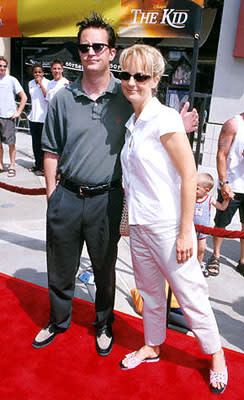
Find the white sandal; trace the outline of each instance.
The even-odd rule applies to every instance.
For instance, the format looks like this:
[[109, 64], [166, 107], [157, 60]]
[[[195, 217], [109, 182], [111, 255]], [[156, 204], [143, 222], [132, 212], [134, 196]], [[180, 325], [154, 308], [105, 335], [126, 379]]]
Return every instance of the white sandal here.
[[[223, 371], [214, 371], [210, 369], [210, 391], [213, 393], [219, 394], [223, 393], [227, 385], [228, 380], [228, 376], [227, 365]], [[214, 387], [213, 384], [217, 384], [219, 383], [223, 385], [221, 388]]]

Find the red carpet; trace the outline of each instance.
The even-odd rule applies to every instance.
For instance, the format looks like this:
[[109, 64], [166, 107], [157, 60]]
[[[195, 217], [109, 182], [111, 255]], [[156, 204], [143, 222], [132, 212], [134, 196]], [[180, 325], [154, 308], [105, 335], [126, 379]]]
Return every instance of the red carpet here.
[[[101, 357], [97, 355], [94, 344], [94, 330], [92, 323], [94, 316], [94, 306], [87, 302], [75, 299], [73, 313], [73, 320], [70, 330], [63, 334], [58, 335], [54, 342], [47, 347], [39, 350], [32, 348], [31, 343], [38, 330], [45, 325], [48, 319], [48, 312], [49, 306], [47, 290], [31, 284], [0, 274], [1, 329], [0, 334], [0, 400], [19, 400], [79, 400], [83, 399], [100, 400], [157, 400], [162, 399], [171, 400], [203, 400], [217, 398], [208, 390], [208, 358], [201, 353], [195, 340], [183, 334], [172, 331], [168, 331], [166, 343], [162, 346], [160, 363], [144, 364], [131, 371], [121, 371], [118, 363], [125, 353], [134, 350], [143, 344], [142, 320], [117, 312], [114, 327], [115, 343], [112, 353], [107, 357]], [[229, 386], [220, 399], [244, 400], [244, 355], [236, 352], [226, 350], [226, 357], [229, 368]]]

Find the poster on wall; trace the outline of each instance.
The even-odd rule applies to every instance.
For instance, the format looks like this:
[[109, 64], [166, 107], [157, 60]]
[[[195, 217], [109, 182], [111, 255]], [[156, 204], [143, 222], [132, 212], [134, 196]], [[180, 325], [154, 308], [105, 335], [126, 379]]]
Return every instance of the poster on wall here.
[[77, 35], [77, 30], [76, 23], [85, 17], [90, 15], [92, 11], [99, 12], [109, 21], [120, 37], [192, 37], [199, 33], [200, 29], [201, 14], [203, 6], [204, 0], [88, 0], [84, 1], [76, 0], [59, 0], [59, 3], [55, 0], [0, 0], [0, 37], [12, 37], [16, 36], [33, 37], [72, 37]]

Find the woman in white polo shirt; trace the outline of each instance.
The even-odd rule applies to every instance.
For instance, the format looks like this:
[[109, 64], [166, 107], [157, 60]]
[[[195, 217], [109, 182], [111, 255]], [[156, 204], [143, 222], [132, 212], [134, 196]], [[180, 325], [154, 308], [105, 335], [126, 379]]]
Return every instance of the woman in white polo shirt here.
[[160, 345], [164, 342], [166, 334], [166, 308], [165, 279], [167, 279], [183, 310], [189, 326], [197, 338], [203, 353], [211, 354], [210, 383], [210, 391], [217, 393], [223, 392], [227, 383], [227, 370], [216, 321], [208, 299], [208, 289], [197, 260], [196, 239], [193, 222], [196, 186], [196, 168], [191, 148], [180, 116], [175, 110], [163, 105], [154, 97], [158, 83], [164, 71], [164, 60], [159, 51], [150, 46], [142, 45], [135, 45], [121, 52], [120, 61], [122, 71], [120, 75], [123, 93], [133, 106], [134, 113], [126, 124], [126, 138], [121, 157], [130, 228], [130, 244], [136, 284], [144, 301], [143, 316], [145, 345], [137, 351], [129, 354], [120, 362], [120, 367], [125, 370], [137, 367], [143, 362], [152, 362], [159, 361]]

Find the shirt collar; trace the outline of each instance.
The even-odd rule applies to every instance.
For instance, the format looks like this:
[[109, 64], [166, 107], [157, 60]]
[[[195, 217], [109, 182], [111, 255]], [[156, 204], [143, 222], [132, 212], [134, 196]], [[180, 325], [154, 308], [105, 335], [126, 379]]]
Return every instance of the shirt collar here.
[[[78, 97], [82, 96], [89, 97], [82, 88], [81, 84], [82, 74], [82, 72], [77, 79], [68, 86], [69, 90], [71, 90], [74, 96], [74, 97]], [[106, 89], [101, 95], [101, 96], [107, 93], [116, 94], [118, 93], [120, 86], [120, 81], [114, 77], [114, 76], [111, 72], [110, 76], [110, 80], [108, 85]]]
[[159, 107], [161, 104], [157, 98], [155, 97], [153, 97], [146, 105], [139, 116], [137, 120], [135, 118], [135, 113], [133, 113], [125, 125], [127, 129], [128, 128], [131, 132], [136, 123], [138, 123], [139, 121], [143, 121], [145, 122], [150, 120], [153, 116], [158, 114], [159, 110]]

